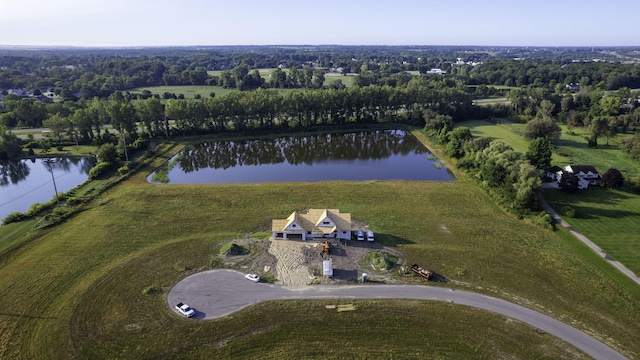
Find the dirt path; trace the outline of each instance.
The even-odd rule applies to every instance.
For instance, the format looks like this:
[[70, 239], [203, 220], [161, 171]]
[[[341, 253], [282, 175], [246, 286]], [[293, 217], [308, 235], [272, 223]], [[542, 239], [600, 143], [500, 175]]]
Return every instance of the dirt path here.
[[296, 241], [286, 240], [272, 240], [268, 250], [277, 260], [275, 266], [278, 280], [276, 283], [280, 285], [291, 286], [299, 286], [308, 285], [314, 278], [311, 273], [308, 256], [306, 250], [312, 250], [313, 247], [317, 247], [317, 243], [311, 243], [307, 244]]

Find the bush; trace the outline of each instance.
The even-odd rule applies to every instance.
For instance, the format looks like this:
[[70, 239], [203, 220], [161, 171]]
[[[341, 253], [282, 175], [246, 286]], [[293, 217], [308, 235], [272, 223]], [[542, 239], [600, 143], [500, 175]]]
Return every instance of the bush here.
[[540, 225], [544, 228], [549, 229], [554, 229], [555, 225], [555, 221], [551, 215], [545, 212], [542, 212], [533, 218], [534, 222]]
[[124, 175], [128, 173], [129, 173], [130, 169], [128, 165], [124, 165], [117, 170], [120, 175]]
[[628, 184], [631, 189], [635, 192], [640, 194], [640, 177], [635, 177], [630, 179], [629, 178]]
[[64, 147], [61, 145], [57, 145], [59, 146], [56, 146], [57, 151], [62, 151]]
[[69, 197], [66, 201], [67, 204], [71, 206], [79, 204], [82, 202], [82, 198], [76, 197]]
[[143, 290], [143, 294], [148, 295], [158, 295], [162, 294], [163, 291], [162, 288], [155, 286], [149, 286], [144, 289]]
[[34, 216], [36, 215], [46, 208], [45, 204], [39, 203], [34, 203], [33, 206], [32, 204], [26, 213], [26, 215], [29, 217]]
[[89, 180], [93, 180], [105, 174], [112, 166], [112, 164], [105, 162], [100, 162], [89, 171]]
[[561, 209], [561, 213], [564, 217], [565, 216], [573, 218], [575, 217], [575, 209], [574, 209], [570, 206], [565, 206]]
[[20, 221], [26, 218], [27, 218], [26, 214], [19, 212], [12, 212], [5, 217], [2, 223], [4, 225]]

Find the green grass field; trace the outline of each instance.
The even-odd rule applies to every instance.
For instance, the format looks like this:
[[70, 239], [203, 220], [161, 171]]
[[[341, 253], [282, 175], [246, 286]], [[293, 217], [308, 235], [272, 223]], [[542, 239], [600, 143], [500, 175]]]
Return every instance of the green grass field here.
[[222, 96], [232, 91], [238, 91], [234, 89], [226, 89], [220, 86], [209, 86], [187, 85], [185, 86], [157, 86], [136, 88], [128, 90], [131, 94], [138, 94], [145, 90], [150, 91], [153, 95], [157, 94], [161, 96], [166, 92], [176, 94], [176, 95], [183, 94], [187, 98], [193, 98], [199, 94], [202, 98], [209, 97], [212, 92], [217, 96]]
[[[268, 229], [271, 219], [284, 217], [293, 210], [308, 207], [328, 207], [351, 213], [353, 218], [367, 223], [378, 234], [381, 241], [406, 253], [408, 263], [419, 263], [451, 280], [449, 286], [480, 292], [528, 306], [586, 331], [629, 356], [640, 355], [640, 344], [634, 340], [640, 336], [640, 301], [631, 285], [612, 279], [600, 269], [603, 265], [577, 251], [574, 245], [555, 233], [504, 214], [477, 186], [465, 181], [447, 183], [394, 181], [247, 184], [241, 185], [153, 185], [144, 181], [151, 167], [105, 192], [93, 205], [58, 227], [21, 236], [29, 225], [0, 228], [0, 307], [0, 358], [224, 358], [253, 357], [276, 358], [340, 357], [403, 358], [429, 357], [454, 358], [502, 357], [529, 358], [575, 358], [575, 350], [544, 334], [498, 316], [450, 304], [436, 304], [425, 301], [356, 301], [357, 311], [350, 313], [326, 313], [322, 301], [276, 302], [260, 304], [223, 319], [199, 322], [182, 319], [166, 308], [163, 296], [181, 278], [220, 263], [214, 260], [221, 245], [233, 239]], [[164, 289], [163, 295], [145, 295], [144, 290], [159, 285]]]
[[543, 192], [544, 197], [553, 208], [560, 212], [566, 206], [572, 207], [575, 211], [575, 217], [564, 216], [564, 219], [615, 258], [624, 264], [633, 272], [640, 274], [640, 214], [640, 196], [621, 191], [609, 190], [597, 188], [573, 194], [568, 194], [564, 192], [548, 190]]
[[485, 137], [504, 140], [503, 141], [512, 147], [516, 152], [526, 153], [530, 142], [521, 135], [524, 133], [524, 125], [522, 124], [513, 123], [505, 119], [497, 119], [497, 123], [493, 123], [483, 120], [473, 120], [457, 123], [456, 126], [464, 126], [470, 129], [474, 137]]
[[[570, 206], [577, 210], [577, 218], [565, 218], [574, 227], [637, 274], [640, 274], [640, 250], [635, 241], [640, 233], [640, 195], [618, 191], [607, 191], [600, 189], [582, 191], [572, 195], [559, 191], [545, 191], [543, 195], [553, 208], [559, 211], [565, 206]], [[599, 139], [599, 148], [588, 148], [587, 143], [588, 134], [584, 128], [574, 129], [572, 134], [563, 125], [561, 139], [556, 142], [556, 150], [553, 155], [553, 164], [563, 167], [570, 164], [593, 165], [602, 173], [612, 167], [620, 170], [626, 178], [640, 176], [640, 162], [631, 158], [624, 152], [619, 149], [620, 135], [609, 140], [608, 146], [605, 138]], [[529, 142], [521, 136], [524, 132], [524, 124], [506, 123], [501, 119], [498, 125], [482, 121], [461, 122], [458, 126], [466, 126], [470, 128], [474, 136], [482, 136], [502, 139], [519, 152], [526, 152]]]
[[[631, 158], [619, 148], [622, 136], [627, 135], [619, 135], [610, 139], [607, 146], [605, 137], [598, 139], [599, 144], [598, 148], [588, 148], [588, 131], [582, 127], [574, 129], [572, 134], [561, 124], [562, 132], [560, 139], [554, 142], [555, 150], [552, 159], [552, 163], [561, 167], [568, 165], [592, 165], [603, 174], [609, 168], [617, 168], [627, 178], [640, 176], [640, 162]], [[475, 137], [489, 137], [503, 140], [518, 152], [526, 153], [529, 142], [523, 137], [525, 125], [520, 123], [514, 123], [504, 119], [498, 119], [496, 124], [481, 120], [474, 120], [457, 123], [456, 126], [467, 126]]]
[[610, 139], [607, 146], [607, 139], [604, 137], [598, 138], [598, 148], [588, 148], [588, 130], [582, 127], [575, 128], [572, 133], [568, 132], [565, 125], [561, 125], [563, 131], [560, 139], [557, 144], [557, 153], [562, 156], [561, 160], [565, 165], [572, 164], [583, 164], [594, 165], [599, 172], [603, 173], [610, 168], [616, 168], [621, 171], [626, 178], [636, 177], [640, 176], [640, 161], [632, 159], [623, 151], [619, 148], [622, 137], [627, 135], [618, 135]]

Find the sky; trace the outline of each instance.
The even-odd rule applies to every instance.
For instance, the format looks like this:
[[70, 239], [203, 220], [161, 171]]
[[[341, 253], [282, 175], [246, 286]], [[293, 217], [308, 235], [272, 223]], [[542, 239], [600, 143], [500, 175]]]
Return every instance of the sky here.
[[99, 0], [0, 0], [0, 45], [121, 47], [136, 46], [247, 45], [483, 45], [508, 46], [640, 46], [640, 0], [384, 0], [328, 0], [308, 2], [303, 0]]

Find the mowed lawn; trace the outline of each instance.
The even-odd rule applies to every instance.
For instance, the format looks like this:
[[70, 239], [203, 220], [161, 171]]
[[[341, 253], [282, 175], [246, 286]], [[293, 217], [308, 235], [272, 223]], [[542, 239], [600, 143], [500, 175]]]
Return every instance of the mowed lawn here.
[[632, 158], [625, 152], [620, 149], [620, 145], [623, 137], [630, 135], [628, 134], [619, 134], [609, 139], [607, 144], [606, 136], [598, 138], [598, 147], [589, 149], [588, 145], [589, 131], [583, 127], [579, 127], [572, 130], [572, 132], [568, 131], [564, 125], [561, 125], [562, 133], [560, 140], [556, 142], [557, 153], [560, 161], [559, 167], [571, 164], [580, 165], [593, 165], [601, 174], [610, 168], [615, 168], [621, 171], [626, 178], [636, 177], [640, 176], [640, 161]]
[[496, 119], [497, 123], [489, 122], [485, 120], [472, 120], [456, 123], [458, 127], [463, 126], [469, 128], [474, 137], [483, 137], [496, 139], [500, 139], [512, 147], [516, 152], [526, 153], [530, 142], [521, 135], [524, 133], [524, 124], [516, 124], [504, 119]]
[[575, 211], [575, 217], [563, 216], [565, 220], [580, 232], [584, 234], [609, 254], [621, 262], [636, 274], [640, 274], [640, 196], [622, 191], [595, 188], [570, 194], [557, 190], [545, 190], [542, 195], [554, 209], [562, 214], [562, 209], [568, 206]]
[[[574, 358], [582, 355], [553, 338], [505, 318], [453, 304], [436, 304], [426, 301], [353, 301], [359, 309], [351, 313], [327, 312], [323, 305], [337, 301], [290, 301], [259, 304], [217, 321], [194, 321], [181, 318], [170, 311], [163, 298], [171, 286], [189, 274], [223, 265], [216, 257], [223, 243], [269, 230], [271, 219], [286, 216], [296, 209], [319, 207], [335, 208], [351, 213], [353, 219], [367, 223], [378, 235], [378, 240], [405, 253], [407, 264], [418, 263], [449, 279], [448, 283], [429, 283], [485, 293], [527, 306], [578, 327], [631, 357], [640, 355], [640, 299], [608, 276], [556, 234], [504, 213], [472, 183], [461, 181], [444, 183], [392, 181], [202, 185], [151, 185], [144, 180], [149, 168], [104, 193], [90, 207], [59, 226], [27, 235], [18, 245], [15, 238], [0, 256], [0, 358], [254, 358], [299, 358], [322, 357], [361, 358], [541, 358]], [[425, 284], [419, 279], [394, 272], [393, 276], [418, 284]], [[162, 286], [162, 295], [145, 294], [145, 289]]]
[[[570, 194], [559, 191], [544, 191], [543, 196], [555, 210], [561, 212], [562, 207], [569, 206], [574, 208], [577, 214], [575, 218], [564, 217], [570, 224], [637, 274], [640, 274], [640, 195], [621, 191], [608, 191], [601, 189], [591, 190]], [[621, 171], [626, 178], [636, 177], [640, 176], [640, 161], [631, 158], [619, 148], [622, 135], [610, 138], [607, 146], [607, 138], [601, 137], [598, 141], [599, 145], [596, 149], [587, 147], [588, 129], [577, 128], [570, 132], [562, 125], [562, 137], [555, 142], [555, 149], [552, 160], [553, 164], [562, 167], [572, 164], [577, 165], [593, 165], [602, 174], [610, 168], [615, 168]], [[524, 131], [524, 124], [506, 123], [501, 118], [497, 125], [482, 120], [463, 122], [458, 126], [468, 126], [474, 135], [501, 139], [520, 152], [526, 152], [529, 143], [522, 135]]]
[[[562, 130], [560, 139], [553, 142], [555, 148], [552, 158], [552, 165], [563, 167], [567, 165], [594, 165], [599, 172], [603, 173], [610, 168], [615, 168], [621, 171], [626, 178], [636, 177], [640, 176], [640, 161], [633, 159], [620, 149], [621, 138], [628, 135], [621, 134], [609, 139], [607, 146], [607, 138], [603, 137], [598, 139], [599, 146], [595, 148], [588, 148], [588, 129], [580, 127], [575, 129], [571, 132], [567, 130], [565, 125], [560, 125]], [[508, 144], [516, 151], [524, 153], [528, 150], [529, 142], [524, 136], [525, 124], [511, 122], [505, 119], [497, 119], [498, 123], [491, 123], [485, 120], [472, 120], [458, 123], [455, 125], [469, 127], [474, 137], [487, 137], [502, 140]]]
[[129, 93], [136, 94], [142, 93], [145, 89], [149, 91], [153, 94], [162, 96], [166, 92], [178, 95], [182, 94], [186, 98], [193, 98], [199, 94], [202, 98], [209, 97], [211, 93], [215, 93], [215, 96], [222, 96], [232, 91], [238, 91], [235, 89], [227, 89], [220, 86], [192, 85], [179, 86], [156, 86], [135, 88], [127, 90]]

